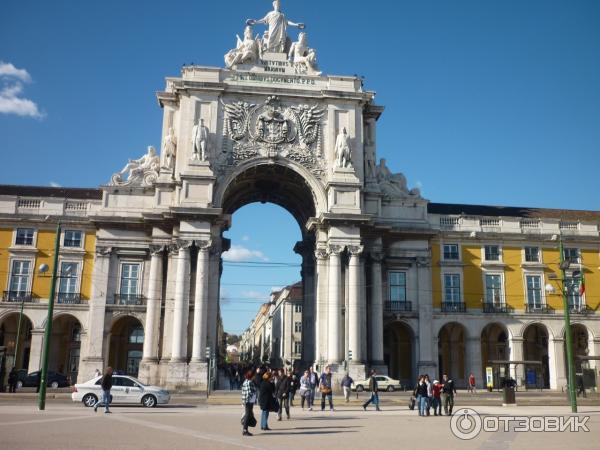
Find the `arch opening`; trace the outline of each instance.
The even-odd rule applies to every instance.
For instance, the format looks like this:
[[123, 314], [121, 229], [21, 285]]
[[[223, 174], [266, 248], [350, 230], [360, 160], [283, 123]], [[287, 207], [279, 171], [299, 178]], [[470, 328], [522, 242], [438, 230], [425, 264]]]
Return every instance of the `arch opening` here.
[[[29, 367], [31, 347], [33, 325], [31, 321], [25, 314], [21, 315], [17, 312], [6, 315], [0, 322], [0, 347], [4, 347], [4, 357], [2, 362], [5, 376], [13, 366], [17, 369], [23, 369], [29, 372]], [[19, 321], [20, 323], [20, 331], [19, 328]]]
[[112, 326], [109, 339], [109, 365], [116, 371], [137, 377], [142, 356], [144, 339], [145, 335], [142, 323], [137, 318], [130, 316], [126, 316], [117, 320]]
[[541, 366], [537, 365], [533, 366], [525, 365], [525, 382], [528, 387], [535, 388], [537, 387], [550, 388], [550, 379], [548, 342], [549, 336], [547, 328], [541, 324], [535, 323], [528, 326], [523, 333], [523, 356], [526, 361], [533, 361], [540, 362]]
[[[491, 323], [484, 327], [481, 334], [481, 346], [482, 364], [480, 376], [482, 380], [486, 380], [485, 368], [492, 365], [489, 361], [504, 361], [509, 360], [508, 330], [503, 325], [496, 323]], [[494, 388], [499, 388], [501, 383], [500, 377], [494, 372], [494, 381], [493, 379]]]
[[71, 384], [77, 382], [79, 367], [81, 344], [81, 336], [82, 328], [79, 320], [73, 316], [68, 314], [64, 314], [54, 318], [52, 328], [52, 338], [50, 343], [49, 362], [49, 370], [54, 371], [65, 375], [70, 378]]
[[445, 374], [455, 381], [456, 385], [461, 387], [465, 386], [466, 375], [465, 368], [465, 347], [466, 331], [463, 325], [453, 322], [444, 325], [440, 330], [438, 336], [438, 354], [439, 380]]
[[407, 324], [397, 321], [388, 324], [384, 330], [384, 360], [388, 368], [388, 373], [392, 378], [400, 380], [403, 386], [413, 386], [415, 382], [414, 371], [414, 335], [411, 328]]

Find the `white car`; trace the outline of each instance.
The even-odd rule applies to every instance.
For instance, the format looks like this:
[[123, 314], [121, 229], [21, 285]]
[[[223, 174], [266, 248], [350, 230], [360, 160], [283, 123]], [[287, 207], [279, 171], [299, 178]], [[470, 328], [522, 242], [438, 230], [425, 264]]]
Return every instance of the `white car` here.
[[[400, 381], [393, 379], [388, 376], [384, 375], [376, 375], [375, 377], [378, 383], [378, 387], [379, 391], [385, 391], [391, 392], [402, 389], [402, 385]], [[355, 382], [355, 387], [352, 389], [360, 392], [369, 389], [369, 379], [361, 381]]]
[[[133, 377], [125, 375], [113, 375], [112, 380], [113, 384], [111, 390], [112, 401], [111, 404], [141, 404], [146, 407], [154, 407], [159, 404], [167, 404], [170, 399], [170, 393], [160, 387], [144, 385], [141, 381]], [[102, 397], [101, 383], [102, 377], [98, 376], [84, 383], [75, 385], [72, 395], [73, 402], [82, 402], [85, 406], [90, 407], [94, 406]]]

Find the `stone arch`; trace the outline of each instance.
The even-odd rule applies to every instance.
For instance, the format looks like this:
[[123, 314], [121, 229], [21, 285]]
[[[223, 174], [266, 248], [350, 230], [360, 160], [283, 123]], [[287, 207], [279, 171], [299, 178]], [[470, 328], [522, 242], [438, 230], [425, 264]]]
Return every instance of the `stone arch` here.
[[112, 367], [115, 371], [125, 373], [134, 376], [138, 376], [139, 366], [142, 358], [143, 344], [145, 336], [143, 322], [136, 315], [130, 314], [121, 314], [114, 317], [111, 324], [110, 333], [108, 337], [108, 365]]
[[451, 321], [443, 324], [438, 331], [438, 358], [439, 378], [445, 373], [453, 379], [458, 386], [464, 385], [466, 378], [466, 369], [465, 354], [467, 334], [466, 327], [458, 322]]
[[81, 336], [83, 331], [83, 327], [79, 318], [75, 315], [69, 312], [63, 312], [61, 311], [53, 316], [52, 329], [52, 337], [50, 342], [49, 363], [49, 370], [58, 372], [67, 375], [72, 383], [77, 382], [81, 348]]
[[540, 321], [532, 320], [533, 321], [524, 322], [521, 326], [518, 334], [515, 333], [516, 336], [520, 336], [523, 337], [526, 330], [532, 325], [539, 325], [543, 327], [546, 331], [548, 334], [548, 338], [553, 340], [555, 335], [552, 330], [551, 326]]
[[549, 341], [551, 337], [549, 327], [542, 323], [533, 321], [527, 324], [523, 329], [523, 357], [525, 361], [533, 361], [540, 362], [542, 366], [536, 365], [531, 366], [525, 365], [525, 382], [527, 386], [536, 387], [550, 388], [549, 348]]
[[308, 218], [312, 215], [327, 211], [327, 197], [323, 186], [307, 169], [291, 160], [279, 159], [275, 162], [268, 158], [257, 158], [242, 163], [218, 185], [214, 197], [214, 207], [223, 208], [224, 212], [229, 214], [247, 204], [255, 202], [270, 202], [280, 205], [294, 216], [303, 230]]
[[11, 310], [3, 312], [0, 316], [0, 346], [6, 347], [6, 356], [5, 369], [8, 370], [13, 366], [19, 369], [23, 369], [28, 370], [32, 343], [32, 331], [34, 328], [34, 321], [24, 312], [20, 318], [20, 310]]
[[[583, 357], [590, 356], [592, 352], [590, 343], [593, 345], [594, 338], [590, 329], [584, 324], [580, 322], [571, 323], [572, 344], [574, 365], [576, 374], [581, 374], [584, 368], [589, 368], [589, 361], [578, 357]], [[566, 346], [566, 341], [565, 339], [564, 359], [565, 367], [567, 367]], [[561, 331], [561, 336], [565, 338], [566, 326]]]
[[[482, 365], [480, 375], [481, 379], [485, 379], [485, 368], [492, 365], [489, 361], [501, 361], [510, 359], [510, 352], [509, 347], [510, 333], [507, 327], [503, 323], [497, 322], [493, 322], [485, 325], [481, 331], [481, 359]], [[499, 378], [494, 376], [494, 383], [497, 384]]]
[[412, 386], [415, 382], [415, 364], [416, 360], [415, 351], [415, 332], [409, 323], [401, 320], [396, 320], [386, 324], [384, 328], [384, 360], [388, 368], [388, 373], [392, 378], [401, 380], [402, 385]]

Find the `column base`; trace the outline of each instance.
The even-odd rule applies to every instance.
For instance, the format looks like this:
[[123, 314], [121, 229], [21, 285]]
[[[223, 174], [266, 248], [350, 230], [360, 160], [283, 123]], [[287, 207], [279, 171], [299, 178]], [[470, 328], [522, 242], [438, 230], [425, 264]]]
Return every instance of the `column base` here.
[[105, 369], [104, 363], [104, 359], [101, 357], [88, 357], [81, 359], [78, 370], [78, 382], [85, 382], [93, 378], [97, 368], [103, 374]]
[[138, 374], [138, 378], [143, 382], [147, 384], [153, 385], [157, 385], [160, 381], [159, 372], [159, 363], [157, 358], [150, 358], [148, 359], [143, 359], [140, 363]]
[[188, 385], [188, 364], [184, 361], [179, 362], [172, 360], [168, 362], [166, 369], [166, 387], [169, 389], [179, 390], [183, 390], [187, 389]]
[[208, 363], [201, 361], [191, 361], [188, 367], [188, 385], [190, 389], [195, 390], [206, 391], [207, 387], [208, 375]]
[[347, 371], [349, 375], [355, 382], [365, 380], [367, 376], [367, 366], [363, 363], [357, 362], [353, 362], [348, 365]]

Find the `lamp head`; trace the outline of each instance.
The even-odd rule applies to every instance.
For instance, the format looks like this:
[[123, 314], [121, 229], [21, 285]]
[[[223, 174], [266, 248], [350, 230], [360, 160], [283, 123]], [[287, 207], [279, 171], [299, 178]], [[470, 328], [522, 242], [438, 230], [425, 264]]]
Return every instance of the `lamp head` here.
[[545, 290], [547, 294], [553, 294], [555, 293], [555, 289], [553, 285], [549, 283], [545, 285]]
[[49, 266], [48, 265], [44, 263], [39, 266], [38, 271], [43, 274], [44, 273], [45, 273], [49, 270]]

